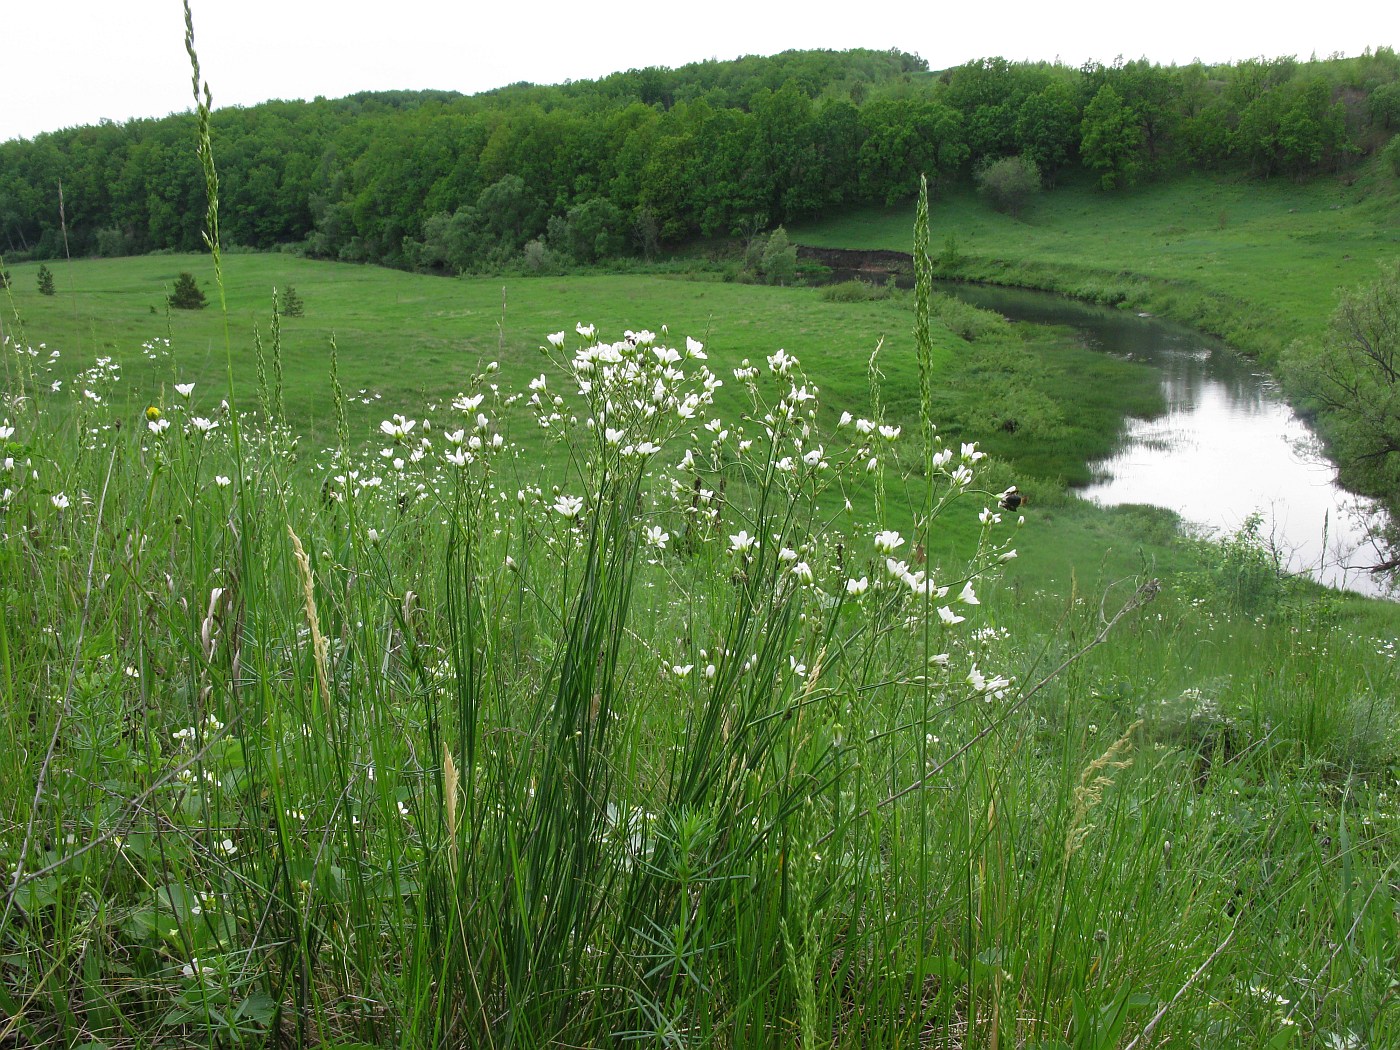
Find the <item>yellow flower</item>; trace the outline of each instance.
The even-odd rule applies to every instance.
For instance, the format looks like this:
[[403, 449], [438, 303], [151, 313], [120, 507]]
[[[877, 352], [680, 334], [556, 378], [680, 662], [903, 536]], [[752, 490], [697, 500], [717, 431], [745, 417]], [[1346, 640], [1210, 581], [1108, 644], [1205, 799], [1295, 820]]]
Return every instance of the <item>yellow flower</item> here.
[[159, 408], [155, 406], [149, 406], [146, 410], [145, 414], [147, 419], [151, 421], [158, 420], [162, 414]]

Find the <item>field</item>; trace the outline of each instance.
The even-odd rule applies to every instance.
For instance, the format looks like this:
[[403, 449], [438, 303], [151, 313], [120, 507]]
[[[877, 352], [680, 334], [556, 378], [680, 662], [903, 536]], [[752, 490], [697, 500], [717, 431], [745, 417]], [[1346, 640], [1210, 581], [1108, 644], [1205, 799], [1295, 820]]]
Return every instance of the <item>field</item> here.
[[[931, 204], [932, 248], [949, 276], [1059, 291], [1081, 298], [1157, 313], [1224, 337], [1235, 346], [1271, 360], [1294, 339], [1319, 334], [1335, 304], [1335, 291], [1375, 279], [1378, 261], [1400, 255], [1400, 194], [1393, 178], [1375, 164], [1350, 183], [1322, 178], [1303, 183], [1193, 175], [1108, 194], [1086, 185], [1063, 186], [1043, 195], [1017, 219], [991, 210], [969, 190], [958, 190]], [[852, 211], [827, 221], [795, 226], [791, 234], [798, 243], [829, 247], [908, 250], [912, 207]]]
[[[1179, 540], [1168, 517], [1139, 507], [1100, 512], [1065, 496], [1060, 483], [1114, 424], [1104, 404], [1079, 428], [1051, 423], [1079, 395], [1064, 348], [934, 303], [931, 404], [947, 443], [924, 442], [910, 299], [841, 302], [816, 292], [639, 276], [456, 281], [271, 256], [226, 256], [227, 320], [204, 259], [173, 256], [56, 265], [57, 296], [37, 295], [33, 267], [17, 266], [8, 303], [0, 643], [0, 855], [6, 863], [0, 1038], [41, 1045], [579, 1046], [1306, 1047], [1397, 1046], [1396, 613], [1391, 605], [1325, 596], [1273, 574], [1268, 552], [1242, 538], [1206, 548]], [[215, 306], [165, 315], [162, 296], [181, 269], [197, 272]], [[969, 447], [1009, 396], [1040, 428]], [[1123, 405], [1151, 405], [1151, 384], [1129, 370], [1103, 375]], [[271, 288], [292, 283], [306, 307], [272, 336]], [[1013, 482], [1032, 494], [1023, 525], [997, 501]]]

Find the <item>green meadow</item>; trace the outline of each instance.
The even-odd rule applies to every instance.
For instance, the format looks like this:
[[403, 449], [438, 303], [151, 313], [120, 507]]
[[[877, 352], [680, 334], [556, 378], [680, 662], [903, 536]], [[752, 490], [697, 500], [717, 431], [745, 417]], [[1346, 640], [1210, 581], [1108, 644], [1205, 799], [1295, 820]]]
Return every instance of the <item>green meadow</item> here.
[[[1090, 508], [1064, 489], [1128, 410], [1155, 410], [1152, 377], [942, 299], [930, 303], [928, 410], [921, 407], [916, 300], [640, 274], [455, 280], [267, 255], [225, 256], [226, 315], [207, 259], [188, 255], [58, 264], [55, 297], [38, 295], [32, 266], [16, 265], [6, 308], [0, 763], [6, 889], [0, 1037], [28, 1045], [667, 1046], [1383, 1047], [1396, 1041], [1396, 618], [1393, 605], [1334, 596], [1278, 575], [1268, 550], [1246, 536], [1213, 545], [1183, 540], [1163, 511]], [[166, 313], [162, 299], [182, 269], [197, 273], [212, 306]], [[273, 326], [272, 290], [291, 284], [306, 310]], [[1012, 483], [1031, 497], [1021, 514], [997, 506]], [[921, 440], [927, 410], [941, 437]]]

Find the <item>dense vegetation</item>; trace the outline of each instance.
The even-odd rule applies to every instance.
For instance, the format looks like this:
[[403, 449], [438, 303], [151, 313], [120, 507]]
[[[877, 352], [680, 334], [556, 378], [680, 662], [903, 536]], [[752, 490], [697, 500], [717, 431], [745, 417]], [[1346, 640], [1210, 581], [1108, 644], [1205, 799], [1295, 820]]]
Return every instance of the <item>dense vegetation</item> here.
[[[598, 276], [457, 281], [264, 254], [216, 258], [14, 263], [4, 299], [0, 428], [0, 1042], [115, 1047], [186, 1045], [1037, 1047], [1046, 1050], [1381, 1048], [1398, 1043], [1395, 607], [1329, 597], [1280, 576], [1267, 548], [1246, 531], [1220, 544], [1182, 544], [1165, 514], [1082, 508], [1055, 481], [1151, 385], [1132, 362], [1099, 359], [1113, 401], [1085, 397], [1087, 357], [1052, 356], [1000, 318], [931, 297], [856, 284], [817, 290]], [[1044, 571], [1046, 546], [1061, 558], [1069, 524], [1095, 533], [1064, 580]], [[203, 282], [222, 309], [159, 311], [160, 299]], [[218, 230], [219, 202], [198, 200], [196, 232]], [[1034, 498], [1022, 529], [1013, 478]], [[1123, 578], [1162, 550], [1150, 578]]]
[[[0, 860], [4, 860], [0, 1036], [33, 1045], [457, 1045], [844, 1046], [1239, 1047], [1266, 1050], [1395, 1044], [1395, 610], [1299, 588], [1250, 536], [1198, 550], [1175, 541], [1168, 516], [1088, 509], [1059, 493], [1036, 453], [1080, 454], [1044, 429], [995, 434], [1002, 459], [981, 458], [974, 429], [989, 425], [986, 360], [1018, 368], [1010, 393], [1085, 412], [1082, 382], [1036, 382], [1054, 360], [998, 317], [932, 300], [924, 360], [941, 378], [928, 403], [959, 438], [924, 443], [915, 303], [899, 295], [610, 276], [509, 280], [455, 281], [266, 254], [224, 259], [231, 342], [215, 309], [153, 316], [148, 307], [183, 270], [210, 282], [208, 260], [162, 257], [63, 264], [52, 300], [34, 288], [35, 263], [18, 264], [7, 316], [0, 534]], [[671, 335], [611, 339], [563, 319], [587, 309], [621, 331], [662, 310], [679, 320]], [[296, 281], [305, 317], [273, 321], [271, 288]], [[999, 503], [1013, 476], [1033, 498], [1024, 528]], [[1120, 410], [1135, 366], [1105, 360]], [[1124, 576], [1157, 555], [1155, 587]]]
[[[520, 84], [469, 98], [441, 92], [370, 94], [215, 111], [212, 127], [225, 204], [225, 241], [254, 249], [293, 244], [318, 257], [460, 272], [511, 263], [539, 268], [626, 253], [653, 255], [661, 245], [700, 235], [752, 232], [847, 205], [909, 199], [921, 173], [943, 188], [1012, 157], [1052, 186], [1078, 170], [1115, 189], [1174, 173], [1217, 170], [1298, 178], [1345, 168], [1360, 156], [1381, 150], [1400, 124], [1400, 58], [1388, 47], [1351, 59], [1246, 61], [1229, 67], [1161, 67], [1142, 60], [1078, 68], [987, 59], [933, 74], [918, 57], [897, 52], [798, 52], [666, 69], [649, 68], [551, 88]], [[199, 248], [203, 185], [192, 147], [193, 116], [75, 128], [0, 145], [0, 249], [9, 259], [56, 257], [69, 252], [106, 255]]]

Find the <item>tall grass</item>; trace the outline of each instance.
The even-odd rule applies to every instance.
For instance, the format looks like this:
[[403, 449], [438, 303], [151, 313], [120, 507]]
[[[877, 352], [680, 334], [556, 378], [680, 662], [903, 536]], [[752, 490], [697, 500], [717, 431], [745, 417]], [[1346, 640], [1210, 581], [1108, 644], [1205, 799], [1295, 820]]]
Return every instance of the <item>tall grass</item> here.
[[[1280, 586], [1263, 606], [1235, 612], [1224, 576], [1146, 586], [1130, 581], [1014, 600], [996, 584], [1021, 535], [973, 443], [941, 444], [926, 395], [917, 436], [884, 416], [878, 353], [870, 357], [871, 405], [827, 405], [799, 360], [781, 349], [716, 375], [700, 342], [641, 330], [603, 338], [588, 324], [540, 339], [540, 376], [516, 390], [487, 362], [451, 398], [392, 411], [371, 434], [351, 430], [333, 356], [324, 399], [337, 421], [337, 446], [317, 456], [299, 450], [283, 411], [274, 316], [271, 380], [262, 364], [257, 413], [187, 385], [175, 346], [153, 338], [139, 351], [168, 374], [156, 404], [126, 393], [120, 360], [103, 358], [59, 390], [43, 383], [24, 334], [8, 340], [0, 505], [0, 855], [5, 861], [0, 1038], [36, 1045], [761, 1046], [1395, 1046], [1394, 641], [1354, 636]], [[977, 537], [965, 558], [939, 558], [940, 535], [961, 515]]]
[[[57, 392], [27, 379], [28, 347], [6, 346], [17, 380], [7, 400], [3, 562], [5, 955], [1, 988], [9, 1035], [32, 1043], [333, 1040], [405, 1045], [582, 1045], [628, 1039], [670, 1045], [1122, 1045], [1285, 1046], [1340, 1037], [1386, 1046], [1395, 1024], [1386, 970], [1393, 942], [1394, 647], [1350, 635], [1286, 599], [1234, 614], [1230, 580], [1183, 580], [1082, 656], [1130, 593], [1005, 596], [993, 579], [1010, 541], [1033, 542], [978, 484], [976, 448], [901, 450], [913, 436], [822, 405], [800, 363], [782, 352], [723, 377], [749, 407], [735, 419], [715, 415], [704, 347], [643, 333], [603, 342], [588, 330], [541, 340], [542, 381], [513, 392], [488, 363], [452, 401], [394, 417], [312, 462], [262, 413], [242, 417], [242, 471], [232, 443], [233, 412], [182, 386], [178, 356], [156, 340], [142, 351], [167, 366], [170, 396], [154, 407], [128, 397], [115, 360]], [[928, 550], [950, 514], [982, 518], [969, 562], [924, 564], [913, 540], [844, 509], [873, 463], [893, 493], [926, 493]]]

